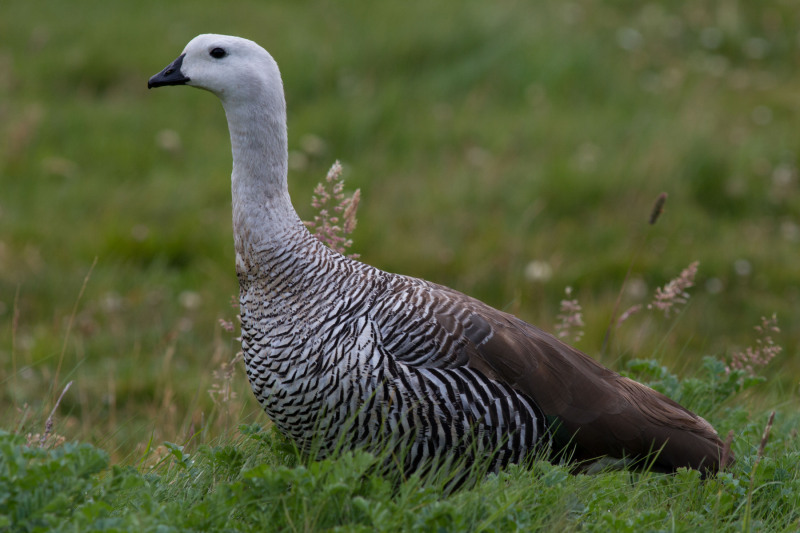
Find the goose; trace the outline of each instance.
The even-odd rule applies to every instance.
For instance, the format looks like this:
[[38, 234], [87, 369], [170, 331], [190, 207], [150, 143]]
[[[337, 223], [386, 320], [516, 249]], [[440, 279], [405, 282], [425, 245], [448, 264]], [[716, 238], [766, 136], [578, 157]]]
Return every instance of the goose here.
[[712, 475], [732, 462], [714, 428], [706, 420], [652, 389], [602, 366], [590, 357], [536, 327], [451, 288], [417, 278], [387, 272], [334, 252], [309, 233], [293, 207], [287, 187], [288, 159], [286, 105], [281, 75], [275, 59], [256, 42], [233, 36], [202, 34], [191, 40], [177, 59], [148, 80], [148, 88], [183, 85], [209, 90], [221, 100], [229, 129], [233, 162], [231, 180], [235, 268], [240, 287], [241, 341], [246, 372], [254, 395], [276, 427], [302, 450], [325, 456], [342, 447], [393, 447], [403, 469], [411, 472], [458, 457], [473, 461], [483, 456], [492, 470], [523, 461], [544, 450], [552, 460], [568, 460], [577, 466], [605, 459], [668, 473], [685, 466]]

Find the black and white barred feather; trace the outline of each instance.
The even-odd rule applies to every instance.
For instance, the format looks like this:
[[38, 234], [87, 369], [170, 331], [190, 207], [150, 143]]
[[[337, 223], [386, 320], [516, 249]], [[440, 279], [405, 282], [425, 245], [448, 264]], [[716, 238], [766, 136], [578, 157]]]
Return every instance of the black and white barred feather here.
[[[544, 417], [532, 398], [468, 366], [468, 359], [459, 352], [459, 344], [433, 327], [430, 318], [452, 314], [456, 323], [461, 309], [452, 309], [447, 300], [434, 298], [439, 287], [413, 278], [386, 273], [331, 251], [299, 226], [282, 249], [265, 248], [252, 256], [252, 268], [239, 274], [241, 293], [242, 343], [247, 372], [255, 395], [277, 427], [305, 450], [325, 454], [339, 446], [372, 448], [390, 446], [403, 456], [405, 469], [412, 471], [425, 464], [436, 464], [450, 457], [474, 454], [491, 456], [489, 467], [494, 469], [532, 454], [545, 431]], [[477, 339], [489, 331], [467, 331]]]

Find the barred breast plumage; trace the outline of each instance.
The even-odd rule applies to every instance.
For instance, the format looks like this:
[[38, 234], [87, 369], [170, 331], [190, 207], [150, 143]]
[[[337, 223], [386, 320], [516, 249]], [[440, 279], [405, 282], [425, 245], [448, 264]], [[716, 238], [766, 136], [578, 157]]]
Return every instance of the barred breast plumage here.
[[277, 427], [305, 450], [325, 455], [338, 446], [395, 449], [409, 471], [457, 457], [486, 456], [492, 469], [534, 454], [543, 441], [552, 442], [552, 455], [583, 462], [605, 456], [649, 464], [654, 470], [671, 471], [683, 466], [714, 472], [721, 468], [722, 444], [711, 424], [665, 396], [601, 366], [592, 359], [533, 326], [449, 288], [405, 276], [391, 274], [344, 257], [320, 244], [305, 228], [293, 208], [288, 194], [286, 114], [282, 83], [277, 64], [261, 46], [241, 38], [208, 34], [193, 38], [180, 57], [149, 81], [148, 87], [185, 84], [210, 90], [221, 99], [229, 126], [234, 165], [231, 177], [236, 268], [240, 284], [243, 353], [253, 392]]
[[324, 455], [337, 446], [377, 448], [392, 445], [404, 459], [406, 470], [476, 453], [492, 457], [489, 468], [521, 460], [536, 449], [537, 440], [544, 434], [544, 418], [532, 398], [469, 367], [454, 343], [428, 335], [418, 318], [450, 311], [433, 299], [421, 297], [430, 287], [420, 280], [392, 275], [344, 257], [328, 249], [299, 225], [290, 246], [260, 250], [247, 270], [240, 270], [242, 338], [246, 367], [254, 393], [275, 425], [305, 450]]

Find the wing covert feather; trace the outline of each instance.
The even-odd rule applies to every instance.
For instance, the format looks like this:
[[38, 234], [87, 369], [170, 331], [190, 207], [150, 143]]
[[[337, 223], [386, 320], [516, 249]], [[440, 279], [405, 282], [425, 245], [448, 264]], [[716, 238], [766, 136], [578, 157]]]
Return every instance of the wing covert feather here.
[[586, 355], [526, 322], [449, 288], [413, 278], [406, 278], [402, 290], [414, 293], [414, 301], [423, 301], [430, 314], [419, 334], [429, 337], [429, 342], [410, 341], [396, 344], [392, 354], [400, 361], [421, 366], [468, 366], [494, 380], [506, 383], [534, 400], [548, 417], [555, 417], [574, 446], [570, 451], [578, 461], [592, 459], [602, 456], [642, 458], [657, 450], [661, 450], [654, 467], [672, 472], [680, 465], [717, 471], [722, 444], [711, 425], [664, 395], [604, 367]]

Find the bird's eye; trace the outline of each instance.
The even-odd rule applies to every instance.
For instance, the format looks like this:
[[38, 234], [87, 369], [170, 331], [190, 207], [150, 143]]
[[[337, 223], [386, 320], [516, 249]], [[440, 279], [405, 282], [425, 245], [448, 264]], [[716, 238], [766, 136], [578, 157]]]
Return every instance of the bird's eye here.
[[219, 59], [224, 57], [228, 54], [226, 52], [223, 48], [216, 47], [218, 48], [215, 48], [210, 51], [210, 55], [214, 58]]

